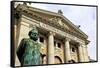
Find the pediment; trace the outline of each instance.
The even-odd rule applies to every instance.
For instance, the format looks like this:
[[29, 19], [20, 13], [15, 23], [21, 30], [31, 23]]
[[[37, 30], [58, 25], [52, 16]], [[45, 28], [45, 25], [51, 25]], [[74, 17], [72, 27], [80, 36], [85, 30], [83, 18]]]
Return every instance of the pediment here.
[[54, 24], [58, 24], [56, 25], [64, 29], [68, 30], [68, 31], [81, 36], [86, 39], [89, 37], [81, 30], [76, 26], [62, 14], [57, 13], [45, 10], [36, 8], [34, 7], [32, 7], [24, 5], [19, 5], [17, 8], [17, 9], [19, 12], [21, 8], [21, 12], [23, 9], [23, 11], [27, 11], [25, 12], [32, 14], [30, 15], [34, 15], [34, 14], [38, 16], [43, 19], [47, 20], [54, 23]]

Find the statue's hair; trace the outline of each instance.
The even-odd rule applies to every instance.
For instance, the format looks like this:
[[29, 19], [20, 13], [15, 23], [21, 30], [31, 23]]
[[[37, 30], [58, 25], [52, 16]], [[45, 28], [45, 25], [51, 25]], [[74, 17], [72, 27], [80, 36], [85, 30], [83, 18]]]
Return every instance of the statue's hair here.
[[38, 32], [38, 31], [37, 29], [35, 25], [32, 30], [29, 31], [28, 35], [30, 36], [33, 31], [36, 32], [34, 31]]

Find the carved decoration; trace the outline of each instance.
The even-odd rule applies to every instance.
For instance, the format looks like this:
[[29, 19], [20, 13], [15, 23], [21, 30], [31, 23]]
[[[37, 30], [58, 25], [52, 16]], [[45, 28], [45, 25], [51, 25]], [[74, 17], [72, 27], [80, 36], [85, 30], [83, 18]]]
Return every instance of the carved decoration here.
[[85, 40], [84, 36], [79, 33], [75, 32], [72, 32], [70, 31], [66, 28], [62, 26], [58, 23], [57, 22], [58, 20], [55, 16], [54, 20], [52, 19], [50, 20], [49, 18], [49, 20], [44, 18], [40, 16], [35, 14], [31, 14], [27, 12], [28, 13], [25, 12], [23, 12], [21, 13], [32, 18], [40, 22], [42, 22], [49, 25], [54, 27], [63, 31], [71, 34], [78, 37], [79, 38]]

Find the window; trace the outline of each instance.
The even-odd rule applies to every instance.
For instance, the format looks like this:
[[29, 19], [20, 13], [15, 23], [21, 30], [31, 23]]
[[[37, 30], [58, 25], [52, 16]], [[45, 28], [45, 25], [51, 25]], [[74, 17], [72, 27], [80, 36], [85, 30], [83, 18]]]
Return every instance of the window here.
[[56, 48], [56, 41], [54, 41], [54, 45]]
[[61, 48], [61, 44], [59, 43], [58, 42], [58, 47]]
[[44, 38], [42, 37], [40, 37], [40, 42], [43, 43], [44, 43]]
[[75, 52], [75, 48], [73, 46], [72, 48], [72, 52]]

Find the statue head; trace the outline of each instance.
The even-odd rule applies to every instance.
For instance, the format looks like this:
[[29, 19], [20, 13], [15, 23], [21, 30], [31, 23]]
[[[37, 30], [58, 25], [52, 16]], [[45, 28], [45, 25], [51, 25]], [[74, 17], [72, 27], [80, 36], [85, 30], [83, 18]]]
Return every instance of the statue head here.
[[39, 37], [37, 28], [34, 26], [33, 27], [33, 28], [30, 32], [29, 30], [29, 34], [28, 34], [31, 39], [35, 41], [38, 40], [38, 36]]

